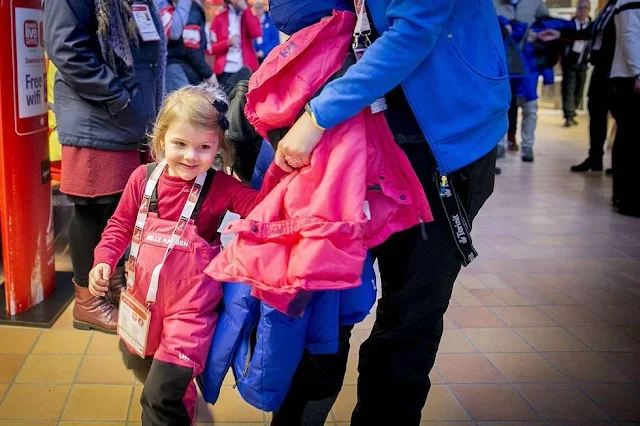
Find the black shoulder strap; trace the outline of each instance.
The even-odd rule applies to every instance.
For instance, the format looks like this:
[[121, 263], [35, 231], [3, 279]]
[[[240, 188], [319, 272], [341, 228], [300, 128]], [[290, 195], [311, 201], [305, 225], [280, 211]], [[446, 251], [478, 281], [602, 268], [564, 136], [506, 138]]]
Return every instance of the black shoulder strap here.
[[[207, 194], [212, 184], [213, 179], [216, 172], [214, 169], [210, 169], [207, 171], [207, 175], [201, 191], [201, 194], [191, 216], [194, 220], [201, 209]], [[158, 201], [157, 190], [157, 185], [153, 192], [150, 200], [149, 211], [152, 212], [156, 212], [157, 208]], [[147, 180], [149, 179], [158, 164], [156, 162], [147, 164]]]

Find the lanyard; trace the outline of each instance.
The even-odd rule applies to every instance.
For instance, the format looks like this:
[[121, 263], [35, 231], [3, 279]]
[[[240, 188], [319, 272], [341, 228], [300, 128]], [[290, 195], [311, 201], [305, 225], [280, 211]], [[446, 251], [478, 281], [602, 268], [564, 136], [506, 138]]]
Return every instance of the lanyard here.
[[[155, 302], [157, 293], [160, 273], [169, 255], [175, 246], [179, 241], [194, 210], [202, 191], [202, 187], [207, 175], [206, 173], [202, 173], [196, 177], [190, 191], [188, 199], [184, 206], [182, 211], [167, 245], [166, 251], [160, 264], [156, 265], [153, 270], [151, 280], [146, 298], [146, 303], [151, 303]], [[139, 252], [142, 235], [148, 216], [151, 197], [161, 175], [166, 165], [166, 161], [162, 160], [158, 165], [147, 181], [142, 202], [139, 208], [132, 239], [128, 268], [127, 286], [130, 288], [134, 285], [135, 279], [135, 263]]]
[[[356, 61], [361, 59], [367, 49], [371, 44], [370, 38], [371, 30], [371, 25], [366, 11], [365, 0], [354, 0], [355, 11], [357, 16], [356, 25], [354, 29], [353, 43], [352, 47], [355, 55]], [[374, 114], [387, 110], [387, 105], [384, 96], [382, 96], [374, 101], [370, 106], [373, 114]]]

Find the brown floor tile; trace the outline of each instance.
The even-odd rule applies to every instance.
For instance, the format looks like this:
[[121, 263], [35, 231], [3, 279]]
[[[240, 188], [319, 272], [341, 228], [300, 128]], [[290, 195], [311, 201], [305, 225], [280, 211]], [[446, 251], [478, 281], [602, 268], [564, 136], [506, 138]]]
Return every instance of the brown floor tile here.
[[492, 309], [505, 323], [511, 327], [542, 326], [552, 326], [556, 325], [551, 319], [535, 307], [533, 306], [529, 306], [527, 307], [494, 307]]
[[531, 305], [531, 303], [518, 294], [516, 291], [510, 288], [496, 288], [498, 289], [493, 289], [495, 294], [496, 294], [510, 306], [527, 306]]
[[[197, 426], [264, 426], [265, 422], [238, 423], [219, 423], [221, 422], [209, 423], [199, 422], [198, 421]], [[335, 424], [332, 422], [328, 422], [324, 424], [332, 426]], [[133, 426], [130, 422], [129, 426]]]
[[[142, 412], [141, 407], [140, 400], [143, 388], [143, 386], [135, 386], [133, 392], [131, 396], [130, 407], [128, 417], [128, 421], [140, 421]], [[199, 396], [198, 403], [198, 412], [200, 408], [199, 405], [206, 404], [203, 399]]]
[[640, 326], [640, 306], [610, 305], [595, 305], [588, 308], [606, 320], [613, 325], [620, 326]]
[[95, 332], [92, 335], [91, 340], [87, 349], [87, 354], [120, 354], [118, 342], [118, 336], [103, 333]]
[[588, 347], [564, 329], [560, 327], [521, 327], [514, 330], [536, 350], [541, 352], [546, 351], [581, 351], [588, 350]]
[[453, 329], [457, 328], [445, 315], [444, 318], [444, 329]]
[[100, 421], [92, 422], [72, 422], [62, 421], [64, 422], [60, 422], [58, 426], [124, 426], [128, 423], [124, 422], [104, 422]]
[[463, 329], [464, 334], [468, 337], [471, 342], [483, 352], [532, 352], [533, 350], [529, 345], [510, 328], [485, 328], [481, 329]]
[[26, 354], [30, 352], [41, 331], [36, 329], [22, 328], [14, 328], [0, 327], [0, 353], [11, 353]]
[[9, 386], [9, 384], [0, 384], [0, 402], [1, 402]]
[[432, 387], [428, 395], [427, 401], [422, 411], [422, 421], [443, 421], [468, 420], [469, 417], [447, 386], [438, 385]]
[[580, 387], [589, 394], [595, 401], [603, 409], [616, 420], [623, 421], [632, 421], [636, 422], [640, 421], [640, 386], [636, 384], [584, 384]]
[[15, 420], [0, 420], [0, 426], [56, 426], [58, 425], [56, 421], [21, 421], [17, 424]]
[[336, 421], [350, 421], [352, 412], [355, 406], [357, 398], [357, 391], [356, 386], [343, 386], [342, 390], [339, 395], [333, 407], [332, 412]]
[[510, 385], [498, 384], [486, 384], [484, 385], [453, 385], [452, 390], [458, 398], [471, 417], [476, 420], [494, 421], [521, 420], [535, 420], [540, 418]]
[[475, 274], [476, 278], [481, 282], [488, 288], [495, 289], [504, 289], [508, 288], [507, 284], [499, 277], [493, 274]]
[[430, 381], [432, 385], [444, 384], [444, 382], [441, 376], [433, 369], [432, 369], [429, 374]]
[[63, 420], [93, 420], [116, 421], [126, 421], [130, 398], [133, 389], [132, 386], [114, 385], [88, 385], [81, 384], [73, 386], [65, 409], [63, 415]]
[[81, 355], [36, 354], [28, 355], [23, 367], [16, 378], [16, 383], [46, 383], [69, 384], [73, 383], [75, 374], [81, 359]]
[[605, 326], [609, 324], [604, 319], [582, 306], [540, 306], [538, 309], [562, 326]]
[[354, 330], [365, 330], [370, 331], [372, 328], [375, 322], [376, 318], [375, 311], [376, 307], [374, 306], [372, 309], [371, 313], [362, 321], [361, 322], [354, 325]]
[[475, 347], [460, 330], [454, 329], [445, 329], [442, 339], [440, 343], [438, 353], [442, 354], [451, 353], [472, 353], [478, 351]]
[[446, 315], [458, 328], [486, 328], [507, 327], [489, 308], [483, 307], [452, 307], [447, 310]]
[[483, 306], [483, 302], [472, 294], [469, 290], [463, 289], [455, 288], [452, 293], [452, 297], [450, 307], [458, 307], [456, 306], [466, 307]]
[[510, 382], [519, 383], [541, 383], [564, 382], [566, 381], [562, 374], [541, 356], [536, 353], [515, 353], [511, 354], [505, 353], [495, 353], [485, 355]]
[[211, 422], [217, 425], [220, 422], [260, 422], [264, 420], [262, 412], [251, 406], [242, 399], [237, 390], [231, 387], [223, 387], [218, 400], [215, 405], [205, 404], [198, 404], [198, 412], [197, 416], [198, 422]]
[[0, 383], [12, 383], [16, 375], [21, 368], [26, 358], [26, 356], [22, 354], [0, 354]]
[[640, 342], [612, 327], [567, 327], [570, 332], [592, 348], [597, 351], [640, 351]]
[[472, 274], [460, 274], [456, 280], [456, 284], [459, 285], [468, 290], [477, 289], [485, 289], [486, 285], [475, 276]]
[[557, 289], [551, 288], [520, 288], [515, 291], [533, 305], [575, 305], [579, 303], [570, 297], [568, 295]]
[[91, 333], [86, 331], [66, 330], [44, 330], [32, 352], [42, 354], [48, 353], [67, 354], [83, 354], [87, 348]]
[[127, 369], [120, 354], [115, 354], [111, 355], [85, 355], [84, 359], [80, 367], [76, 381], [77, 383], [88, 384], [133, 384], [134, 375], [131, 371]]
[[582, 382], [595, 382], [606, 383], [627, 382], [630, 380], [612, 365], [606, 361], [597, 354], [592, 352], [548, 352], [543, 355], [571, 381]]
[[640, 352], [601, 352], [600, 355], [612, 364], [633, 381], [640, 382]]
[[508, 306], [508, 303], [501, 298], [491, 289], [485, 288], [487, 289], [477, 289], [469, 290], [471, 294], [481, 301], [484, 306]]
[[640, 342], [640, 326], [631, 326], [629, 327], [618, 327], [618, 329]]
[[56, 321], [51, 328], [53, 330], [74, 330], [73, 323], [73, 307], [74, 301], [70, 305]]
[[581, 392], [571, 384], [518, 384], [514, 386], [529, 402], [540, 415], [547, 420], [599, 420], [608, 419], [607, 415]]
[[357, 385], [358, 375], [357, 367], [358, 365], [358, 355], [353, 354], [348, 356], [347, 364], [347, 368], [343, 383], [346, 385]]
[[63, 408], [63, 405], [69, 391], [70, 386], [66, 385], [17, 384], [14, 384], [8, 391], [0, 407], [0, 418], [7, 419], [58, 419], [59, 415]]
[[445, 383], [454, 383], [458, 384], [465, 383], [501, 383], [507, 381], [494, 366], [481, 354], [439, 354], [436, 359], [435, 368], [442, 378]]

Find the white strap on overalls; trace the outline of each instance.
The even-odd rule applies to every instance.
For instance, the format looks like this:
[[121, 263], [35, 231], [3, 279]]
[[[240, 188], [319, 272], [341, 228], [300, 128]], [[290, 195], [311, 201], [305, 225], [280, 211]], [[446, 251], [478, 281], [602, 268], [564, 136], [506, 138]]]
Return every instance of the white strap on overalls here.
[[[205, 172], [197, 176], [190, 191], [188, 199], [184, 206], [179, 219], [175, 226], [161, 263], [154, 267], [146, 299], [147, 304], [155, 302], [157, 293], [160, 273], [169, 255], [175, 246], [179, 241], [194, 210], [202, 191], [202, 187], [208, 174]], [[135, 280], [135, 263], [139, 252], [142, 235], [149, 211], [151, 199], [155, 188], [163, 171], [166, 166], [166, 161], [162, 160], [155, 169], [147, 181], [142, 202], [139, 209], [135, 225], [130, 252], [127, 285], [130, 289], [134, 284]]]

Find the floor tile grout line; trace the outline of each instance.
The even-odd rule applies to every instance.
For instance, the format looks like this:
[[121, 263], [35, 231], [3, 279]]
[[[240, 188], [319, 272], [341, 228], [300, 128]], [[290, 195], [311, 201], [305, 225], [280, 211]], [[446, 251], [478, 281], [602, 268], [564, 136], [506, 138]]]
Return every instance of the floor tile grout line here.
[[85, 360], [87, 353], [88, 349], [90, 346], [94, 336], [96, 332], [91, 330], [87, 332], [91, 334], [86, 345], [84, 351], [82, 355], [77, 369], [70, 385], [69, 390], [65, 398], [63, 403], [62, 408], [58, 416], [58, 423], [61, 423], [63, 421], [64, 413], [66, 412], [68, 403], [72, 392], [77, 380]]
[[[471, 421], [476, 422], [476, 421], [462, 402], [456, 393], [451, 387], [449, 384], [444, 383], [444, 385], [447, 389], [454, 399], [462, 409], [465, 414]], [[426, 406], [426, 401], [425, 403], [425, 408]]]
[[21, 366], [19, 371], [14, 375], [13, 380], [9, 384], [3, 395], [0, 399], [0, 407], [3, 405], [5, 400], [9, 394], [15, 383], [16, 378], [17, 378], [19, 373], [22, 369], [27, 359], [39, 341], [42, 334], [44, 330], [38, 330], [38, 334], [35, 339], [28, 351], [25, 355], [25, 358]]

